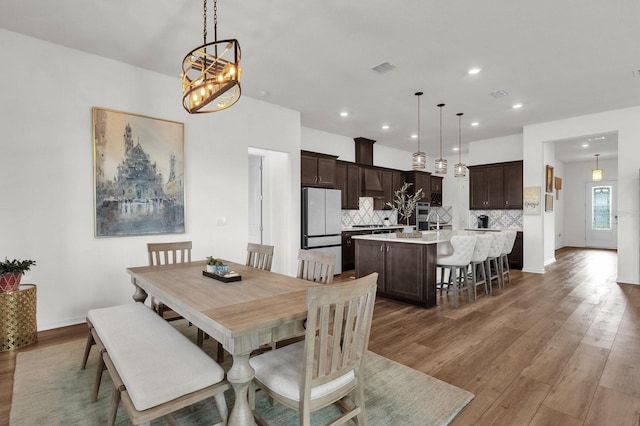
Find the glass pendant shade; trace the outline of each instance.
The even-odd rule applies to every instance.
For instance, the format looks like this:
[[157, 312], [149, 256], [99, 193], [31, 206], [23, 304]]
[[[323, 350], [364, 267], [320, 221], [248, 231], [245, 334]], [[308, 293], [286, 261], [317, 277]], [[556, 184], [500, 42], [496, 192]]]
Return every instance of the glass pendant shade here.
[[439, 141], [440, 157], [435, 160], [435, 171], [434, 169], [435, 174], [447, 174], [447, 160], [442, 158], [442, 109], [446, 104], [439, 104], [437, 105], [440, 110], [440, 136]]
[[596, 160], [596, 168], [592, 170], [592, 181], [601, 181], [603, 178], [603, 170], [598, 167], [598, 158], [600, 154], [595, 154]]
[[465, 177], [467, 170], [467, 166], [461, 162], [461, 118], [464, 113], [458, 113], [457, 115], [459, 119], [459, 140], [458, 153], [459, 161], [454, 167], [454, 177]]
[[426, 152], [421, 151], [420, 146], [420, 97], [424, 92], [416, 92], [415, 95], [418, 99], [417, 106], [417, 112], [418, 132], [417, 136], [418, 142], [418, 150], [412, 154], [412, 170], [420, 170], [425, 169], [427, 160]]
[[216, 1], [214, 1], [214, 27], [215, 41], [208, 44], [206, 38], [207, 32], [206, 25], [206, 0], [204, 0], [204, 44], [194, 49], [183, 58], [181, 79], [182, 83], [183, 107], [190, 113], [203, 113], [220, 111], [229, 107], [237, 102], [241, 94], [240, 80], [242, 71], [240, 65], [241, 50], [237, 39], [217, 40], [217, 28]]
[[423, 152], [419, 151], [412, 154], [412, 166], [413, 170], [418, 170], [425, 169], [426, 165], [426, 159], [427, 161], [426, 154]]

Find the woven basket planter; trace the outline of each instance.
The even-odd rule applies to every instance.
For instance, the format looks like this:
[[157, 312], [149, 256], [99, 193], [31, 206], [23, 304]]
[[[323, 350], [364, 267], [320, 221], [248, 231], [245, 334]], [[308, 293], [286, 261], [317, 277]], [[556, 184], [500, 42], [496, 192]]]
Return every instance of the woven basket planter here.
[[19, 290], [20, 283], [23, 273], [18, 273], [6, 272], [1, 274], [0, 275], [0, 293]]

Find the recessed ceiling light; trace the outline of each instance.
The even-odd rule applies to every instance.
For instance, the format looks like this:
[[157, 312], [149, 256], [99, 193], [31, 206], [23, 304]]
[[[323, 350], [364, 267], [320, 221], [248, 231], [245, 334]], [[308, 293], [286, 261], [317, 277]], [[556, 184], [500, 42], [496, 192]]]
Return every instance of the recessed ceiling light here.
[[477, 122], [473, 122], [472, 121], [471, 126], [475, 126], [474, 127], [479, 125], [481, 123]]
[[478, 74], [481, 70], [481, 68], [477, 67], [475, 67], [468, 70], [468, 74], [473, 75]]
[[519, 103], [512, 105], [513, 110], [514, 109], [517, 109], [522, 108], [523, 104]]
[[419, 136], [416, 134], [412, 134], [411, 137], [413, 139], [415, 139]]
[[385, 130], [389, 129], [389, 125], [384, 125], [383, 124], [382, 129]]
[[588, 138], [587, 141], [595, 141], [607, 139], [606, 138], [605, 136], [600, 136], [602, 137], [598, 137]]
[[340, 112], [340, 116], [342, 117], [346, 117], [350, 114], [348, 112], [344, 111], [342, 112]]
[[584, 148], [589, 147], [589, 144], [587, 143], [583, 143], [581, 146]]
[[454, 147], [453, 150], [454, 151], [458, 151], [459, 148], [458, 147]]

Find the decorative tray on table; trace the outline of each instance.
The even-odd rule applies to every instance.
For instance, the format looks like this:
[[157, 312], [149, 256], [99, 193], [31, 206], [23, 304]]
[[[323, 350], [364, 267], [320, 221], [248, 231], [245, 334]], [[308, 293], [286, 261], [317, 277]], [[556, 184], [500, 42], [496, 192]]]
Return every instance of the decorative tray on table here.
[[205, 271], [201, 271], [203, 275], [226, 283], [239, 281], [243, 278], [239, 274], [233, 271], [230, 271], [222, 275]]

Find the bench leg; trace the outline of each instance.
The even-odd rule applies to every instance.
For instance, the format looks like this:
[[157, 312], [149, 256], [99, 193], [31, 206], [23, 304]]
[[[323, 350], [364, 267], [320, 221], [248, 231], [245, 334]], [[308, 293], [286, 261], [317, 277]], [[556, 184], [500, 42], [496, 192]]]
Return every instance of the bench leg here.
[[224, 392], [220, 392], [214, 396], [216, 405], [220, 416], [222, 420], [220, 424], [223, 426], [226, 426], [228, 418], [228, 410], [225, 397], [224, 396]]
[[91, 332], [91, 330], [89, 330], [89, 332], [86, 344], [82, 363], [81, 368], [83, 371], [86, 367], [86, 366], [91, 348], [95, 343], [95, 341]]
[[114, 386], [113, 389], [112, 401], [109, 416], [108, 426], [114, 426], [121, 395], [120, 390], [118, 387]]
[[103, 357], [101, 352], [99, 357], [98, 364], [96, 371], [96, 377], [93, 390], [92, 397], [92, 402], [96, 402], [98, 398], [99, 389], [101, 384], [102, 373], [106, 366], [105, 365]]

